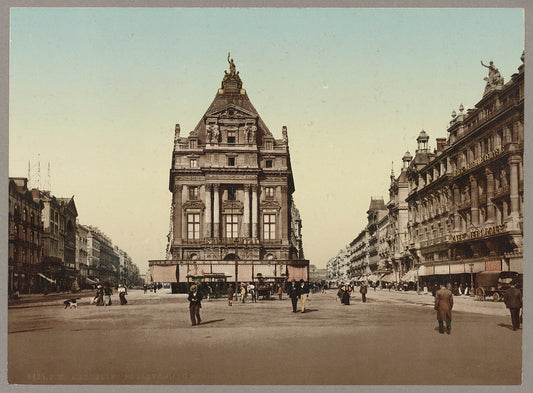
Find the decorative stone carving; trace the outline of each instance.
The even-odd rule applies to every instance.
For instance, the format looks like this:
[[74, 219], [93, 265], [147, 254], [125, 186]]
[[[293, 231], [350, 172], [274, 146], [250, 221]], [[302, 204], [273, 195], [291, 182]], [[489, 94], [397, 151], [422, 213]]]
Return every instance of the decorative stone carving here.
[[284, 126], [282, 128], [282, 134], [284, 142], [287, 143], [288, 141], [288, 137], [287, 128], [288, 127]]
[[488, 83], [486, 84], [485, 93], [486, 93], [493, 88], [503, 86], [504, 82], [503, 78], [500, 73], [499, 71], [494, 65], [493, 61], [490, 61], [488, 66], [486, 65], [481, 61], [481, 65], [489, 69], [489, 73], [488, 77], [483, 78]]
[[178, 124], [176, 124], [175, 127], [174, 145], [174, 149], [175, 148], [179, 145], [178, 144], [180, 136], [180, 125]]
[[256, 141], [256, 137], [257, 127], [256, 125], [252, 125], [251, 128], [251, 133], [250, 135], [252, 143], [255, 143]]
[[244, 131], [244, 140], [248, 143], [250, 141], [250, 137], [251, 127], [250, 125], [246, 125], [244, 128], [243, 133]]

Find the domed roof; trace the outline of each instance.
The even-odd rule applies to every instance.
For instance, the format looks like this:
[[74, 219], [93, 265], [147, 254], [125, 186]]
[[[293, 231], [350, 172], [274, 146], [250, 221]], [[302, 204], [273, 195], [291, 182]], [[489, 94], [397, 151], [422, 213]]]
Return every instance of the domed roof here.
[[409, 151], [407, 151], [404, 155], [402, 159], [402, 161], [411, 161], [413, 158]]
[[429, 138], [429, 137], [425, 131], [423, 130], [422, 130], [419, 135], [417, 139], [417, 141], [426, 140], [426, 142]]

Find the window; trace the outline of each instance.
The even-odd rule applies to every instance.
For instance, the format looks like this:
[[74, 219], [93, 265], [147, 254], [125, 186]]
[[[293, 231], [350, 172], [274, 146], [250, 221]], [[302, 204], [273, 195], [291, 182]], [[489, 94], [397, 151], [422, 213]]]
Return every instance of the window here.
[[235, 157], [228, 157], [228, 166], [235, 166]]
[[271, 141], [266, 141], [265, 144], [266, 149], [268, 150], [272, 150], [273, 148], [273, 142]]
[[228, 131], [228, 144], [235, 144], [236, 140], [236, 136], [235, 131]]
[[266, 165], [265, 163], [266, 168], [272, 168], [273, 166], [273, 161], [271, 160], [266, 160]]
[[200, 227], [200, 214], [198, 213], [191, 213], [187, 214], [187, 238], [190, 239], [199, 239]]
[[190, 167], [192, 168], [196, 168], [197, 166], [197, 159], [190, 159]]
[[274, 195], [274, 187], [265, 187], [265, 193], [266, 199], [273, 199]]
[[226, 238], [238, 238], [238, 216], [236, 215], [226, 215], [225, 218]]
[[195, 140], [190, 140], [190, 149], [196, 149], [197, 147], [197, 141]]
[[263, 232], [264, 240], [273, 240], [276, 238], [275, 233], [275, 214], [266, 214], [264, 215], [263, 228]]
[[236, 200], [236, 191], [235, 187], [231, 186], [229, 187], [228, 188], [228, 200]]
[[189, 189], [189, 200], [198, 200], [199, 198], [199, 191], [197, 186], [190, 186]]

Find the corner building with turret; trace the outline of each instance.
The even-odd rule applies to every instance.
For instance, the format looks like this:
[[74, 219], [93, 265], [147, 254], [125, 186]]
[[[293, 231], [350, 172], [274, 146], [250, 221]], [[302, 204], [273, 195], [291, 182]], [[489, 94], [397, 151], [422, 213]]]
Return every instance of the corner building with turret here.
[[227, 282], [251, 282], [260, 277], [272, 277], [288, 279], [307, 279], [309, 262], [304, 259], [302, 241], [300, 216], [294, 204], [292, 196], [295, 190], [289, 151], [287, 128], [282, 127], [282, 139], [276, 139], [260, 117], [247, 95], [232, 59], [229, 72], [225, 71], [222, 83], [213, 101], [195, 128], [185, 137], [180, 136], [180, 125], [176, 124], [169, 183], [169, 189], [172, 194], [171, 220], [166, 260], [149, 261], [153, 281], [177, 283], [173, 287], [182, 291], [191, 276], [225, 275]]

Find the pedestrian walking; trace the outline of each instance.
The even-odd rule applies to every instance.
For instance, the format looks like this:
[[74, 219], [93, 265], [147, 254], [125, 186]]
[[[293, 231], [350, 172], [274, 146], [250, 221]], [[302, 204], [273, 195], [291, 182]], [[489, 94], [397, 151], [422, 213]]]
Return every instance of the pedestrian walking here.
[[145, 284], [143, 285], [144, 293], [145, 295], [147, 291], [147, 285]]
[[292, 279], [292, 280], [288, 286], [287, 291], [292, 303], [292, 312], [295, 313], [297, 312], [297, 306], [298, 300], [300, 293], [300, 288], [296, 283], [295, 279]]
[[247, 290], [246, 285], [245, 283], [241, 283], [240, 286], [240, 292], [242, 299], [242, 303], [245, 303], [245, 301], [247, 294]]
[[232, 284], [229, 284], [229, 289], [228, 287], [227, 293], [228, 305], [231, 306], [232, 306], [232, 304], [234, 292]]
[[255, 287], [256, 286], [252, 283], [251, 282], [248, 286], [248, 290], [250, 294], [252, 303], [257, 302], [257, 297]]
[[299, 284], [300, 286], [300, 290], [301, 308], [301, 312], [305, 314], [305, 309], [307, 300], [310, 290], [310, 288], [309, 283], [301, 279]]
[[120, 285], [118, 289], [119, 297], [121, 306], [122, 305], [126, 305], [127, 303], [126, 297], [125, 296], [127, 295], [127, 291], [124, 285]]
[[523, 305], [522, 298], [522, 294], [520, 290], [516, 288], [516, 284], [513, 280], [510, 285], [510, 288], [504, 292], [504, 302], [506, 306], [510, 311], [513, 331], [516, 331], [520, 326], [520, 310]]
[[439, 325], [439, 333], [444, 334], [444, 321], [446, 321], [446, 333], [449, 334], [451, 333], [451, 323], [452, 317], [453, 299], [453, 295], [451, 291], [442, 283], [439, 290], [435, 294], [435, 304], [434, 308], [437, 312], [437, 318]]
[[108, 283], [104, 288], [104, 303], [106, 306], [110, 306], [112, 304], [111, 297], [112, 293], [112, 289]]
[[366, 296], [368, 289], [367, 290], [367, 286], [364, 282], [362, 283], [361, 284], [360, 289], [359, 291], [362, 296], [362, 301], [363, 303], [366, 302]]
[[192, 326], [198, 325], [201, 323], [200, 312], [201, 305], [201, 301], [203, 297], [202, 294], [197, 285], [192, 285], [189, 292], [188, 299], [190, 303], [189, 305], [190, 315]]
[[100, 285], [98, 285], [96, 294], [95, 299], [96, 297], [96, 303], [95, 301], [96, 306], [103, 306], [104, 304], [104, 290], [102, 286]]
[[278, 285], [277, 293], [280, 301], [281, 299], [282, 301], [282, 298], [283, 290], [281, 285]]
[[345, 305], [350, 305], [350, 296], [353, 289], [350, 284], [345, 284], [344, 287], [342, 295], [342, 303]]

